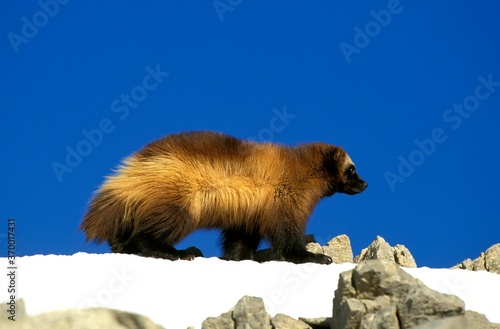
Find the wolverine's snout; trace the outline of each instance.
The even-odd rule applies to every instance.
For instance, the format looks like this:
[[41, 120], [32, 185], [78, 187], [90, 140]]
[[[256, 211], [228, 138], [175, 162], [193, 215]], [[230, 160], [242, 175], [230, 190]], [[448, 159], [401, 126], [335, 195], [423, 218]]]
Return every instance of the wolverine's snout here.
[[360, 179], [360, 185], [358, 194], [359, 193], [363, 191], [368, 187], [368, 183], [365, 181]]
[[345, 187], [347, 187], [344, 192], [345, 193], [349, 195], [352, 195], [357, 194], [362, 192], [368, 187], [368, 183], [360, 178], [359, 179], [359, 175], [355, 181], [348, 182], [350, 183]]

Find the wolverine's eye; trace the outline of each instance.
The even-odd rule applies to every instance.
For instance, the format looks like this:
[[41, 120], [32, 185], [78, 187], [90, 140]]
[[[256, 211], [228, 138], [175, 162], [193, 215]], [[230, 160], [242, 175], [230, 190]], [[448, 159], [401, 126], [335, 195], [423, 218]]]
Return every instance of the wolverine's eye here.
[[347, 172], [349, 176], [353, 176], [356, 172], [356, 170], [354, 166], [351, 166], [348, 170]]

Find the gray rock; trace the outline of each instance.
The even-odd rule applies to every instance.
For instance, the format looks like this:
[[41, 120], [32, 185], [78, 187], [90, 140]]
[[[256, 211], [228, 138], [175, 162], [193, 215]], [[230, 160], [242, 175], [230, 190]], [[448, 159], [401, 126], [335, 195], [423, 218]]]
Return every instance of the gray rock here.
[[381, 295], [383, 296], [377, 296], [374, 300], [368, 299], [367, 299], [363, 301], [367, 312], [370, 313], [378, 312], [380, 310], [387, 307], [391, 306], [391, 299], [390, 297], [386, 295]]
[[224, 313], [217, 317], [210, 317], [204, 320], [201, 327], [203, 329], [217, 329], [221, 328], [234, 329], [235, 327], [235, 323], [232, 317], [231, 311]]
[[299, 319], [309, 325], [311, 328], [316, 329], [326, 328], [330, 328], [332, 318], [328, 317], [314, 318], [307, 318], [299, 317]]
[[473, 261], [469, 258], [458, 264], [454, 266], [450, 268], [452, 269], [461, 269], [472, 270], [473, 266]]
[[271, 318], [265, 309], [263, 299], [258, 297], [243, 296], [238, 302], [232, 311], [232, 317], [235, 322], [235, 329], [266, 328], [271, 329]]
[[257, 297], [243, 296], [229, 312], [224, 313], [217, 317], [208, 317], [202, 324], [202, 329], [216, 329], [220, 328], [235, 329], [266, 328], [271, 329], [271, 318], [265, 310], [264, 304], [262, 298]]
[[42, 329], [95, 328], [122, 329], [163, 329], [164, 327], [156, 324], [146, 317], [141, 315], [104, 308], [95, 308], [91, 309], [75, 309], [63, 311], [57, 311], [46, 313], [31, 317], [25, 316], [23, 320], [9, 323], [2, 323], [2, 328]]
[[486, 250], [485, 255], [485, 267], [487, 271], [495, 273], [500, 274], [500, 243], [499, 243], [492, 246]]
[[326, 246], [322, 247], [324, 254], [332, 258], [333, 262], [338, 264], [347, 262], [352, 263], [353, 261], [353, 254], [350, 242], [350, 240], [347, 235], [343, 234], [333, 238], [328, 242]]
[[470, 329], [473, 327], [468, 327], [464, 316], [456, 316], [454, 317], [444, 318], [427, 322], [416, 326], [410, 329]]
[[360, 324], [359, 329], [388, 329], [399, 328], [399, 323], [397, 313], [397, 307], [393, 305], [382, 308], [375, 312], [366, 314], [362, 319]]
[[472, 261], [472, 269], [475, 271], [481, 271], [486, 270], [485, 252], [482, 252], [479, 257]]
[[413, 277], [401, 269], [396, 263], [386, 260], [368, 260], [357, 265], [355, 269], [341, 274], [333, 303], [332, 329], [408, 329], [420, 324], [441, 318], [460, 315], [464, 314], [464, 303], [456, 296], [441, 294], [427, 287], [419, 280]]
[[271, 324], [272, 322], [273, 329], [312, 329], [312, 327], [302, 321], [298, 320], [295, 319], [289, 316], [279, 313], [278, 312], [271, 320]]
[[466, 325], [465, 328], [472, 329], [500, 329], [500, 324], [496, 324], [489, 322], [485, 315], [472, 311], [466, 311], [464, 317]]
[[415, 260], [409, 250], [403, 245], [401, 245], [397, 244], [393, 249], [395, 262], [399, 265], [408, 268], [416, 268], [417, 266]]
[[367, 248], [363, 249], [359, 256], [357, 257], [358, 263], [366, 260], [373, 259], [383, 259], [395, 262], [393, 248], [381, 237], [377, 236], [373, 242]]
[[416, 268], [417, 266], [415, 261], [409, 250], [403, 245], [396, 245], [395, 247], [391, 247], [381, 236], [377, 236], [375, 240], [366, 248], [361, 251], [361, 253], [354, 258], [354, 263], [360, 263], [366, 260], [373, 259], [382, 259], [391, 261], [396, 263], [401, 266], [407, 267], [411, 267]]
[[423, 286], [423, 283], [403, 270], [393, 262], [385, 260], [370, 260], [359, 264], [353, 271], [352, 278], [352, 283], [356, 290], [356, 296], [361, 299], [366, 299], [373, 300], [377, 297], [385, 295], [392, 297], [404, 297], [411, 288], [415, 286]]
[[319, 243], [315, 242], [309, 242], [306, 246], [306, 250], [310, 252], [319, 254], [323, 254], [323, 248]]
[[500, 329], [500, 324], [494, 324], [490, 323], [484, 315], [476, 312], [470, 311], [466, 311], [464, 315], [452, 317], [436, 320], [422, 324], [410, 329]]
[[454, 266], [449, 269], [461, 269], [474, 271], [478, 269], [474, 268], [476, 267], [475, 262], [476, 261], [480, 258], [482, 257], [480, 256], [479, 258], [474, 261], [473, 261], [469, 258]]
[[[18, 323], [24, 320], [26, 316], [25, 304], [23, 299], [18, 299], [20, 300], [15, 300], [15, 304], [11, 307], [15, 307], [15, 310], [11, 309], [10, 305], [6, 303], [1, 303], [1, 307], [0, 309], [2, 316], [0, 316], [0, 328], [4, 328], [4, 326], [11, 325]], [[13, 320], [11, 320], [7, 317], [12, 317]]]
[[365, 248], [361, 250], [360, 254], [359, 254], [355, 256], [354, 255], [353, 261], [354, 263], [358, 263], [362, 262], [361, 258], [366, 254], [368, 248]]
[[342, 300], [336, 305], [334, 304], [331, 326], [332, 329], [358, 329], [363, 317], [366, 313], [366, 308], [363, 302], [357, 299], [353, 298], [348, 298], [343, 300]]
[[352, 277], [353, 271], [344, 271], [346, 272], [342, 272], [339, 276], [339, 279], [337, 289], [335, 292], [335, 297], [336, 299], [338, 294], [339, 299], [340, 298], [345, 297], [356, 297], [356, 290], [352, 284]]
[[474, 260], [467, 259], [451, 268], [465, 269], [474, 271], [478, 271], [485, 270], [489, 272], [500, 274], [500, 243], [497, 243], [486, 250], [485, 252], [481, 253], [479, 257]]
[[398, 303], [398, 310], [402, 329], [410, 328], [423, 323], [446, 317], [457, 316], [463, 314], [465, 306], [463, 301], [459, 298], [453, 295], [448, 295], [439, 293], [424, 286], [425, 287], [416, 287], [409, 292], [401, 303]]
[[363, 315], [365, 312], [365, 307], [363, 303], [356, 300], [356, 296], [357, 292], [352, 283], [352, 277], [353, 271], [345, 271], [340, 274], [338, 284], [334, 295], [333, 306], [333, 311], [331, 323], [331, 328], [334, 329], [350, 328], [352, 327], [356, 328], [359, 324]]
[[326, 246], [322, 246], [314, 240], [314, 237], [310, 235], [306, 235], [304, 238], [304, 242], [306, 243], [306, 249], [311, 252], [321, 254], [331, 257], [334, 263], [338, 263], [353, 262], [353, 255], [351, 246], [350, 241], [347, 235], [343, 234], [333, 238], [328, 242]]

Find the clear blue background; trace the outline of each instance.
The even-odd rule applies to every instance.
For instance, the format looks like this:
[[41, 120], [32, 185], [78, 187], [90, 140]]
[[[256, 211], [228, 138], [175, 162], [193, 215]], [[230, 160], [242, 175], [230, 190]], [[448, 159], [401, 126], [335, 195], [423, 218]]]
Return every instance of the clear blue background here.
[[[371, 184], [364, 193], [354, 196], [336, 195], [319, 203], [306, 230], [323, 243], [342, 232], [350, 237], [355, 255], [379, 234], [391, 244], [405, 244], [413, 254], [419, 266], [449, 267], [468, 257], [473, 258], [500, 239], [498, 188], [500, 182], [499, 159], [500, 86], [495, 89], [456, 130], [442, 118], [446, 111], [474, 96], [479, 75], [500, 82], [500, 5], [494, 1], [322, 1], [224, 1], [212, 2], [157, 1], [73, 2], [55, 5], [54, 0], [31, 2], [4, 1], [0, 13], [0, 69], [1, 197], [0, 246], [6, 254], [7, 218], [16, 218], [17, 247], [20, 255], [109, 251], [108, 245], [85, 244], [83, 234], [77, 230], [91, 196], [120, 160], [154, 139], [174, 132], [203, 129], [222, 131], [238, 137], [293, 145], [304, 142], [321, 141], [343, 146], [353, 158], [362, 177]], [[66, 163], [67, 151], [87, 143], [83, 131], [93, 131], [105, 117], [114, 127], [60, 180], [53, 169], [53, 162]], [[182, 242], [180, 248], [195, 244], [208, 256], [219, 256], [218, 232], [197, 232]], [[384, 174], [391, 172], [397, 175], [401, 157], [407, 160], [412, 153], [419, 166], [392, 190]], [[416, 140], [429, 139], [436, 128], [443, 130], [447, 139], [428, 155], [418, 158]], [[148, 66], [170, 74], [153, 89], [139, 94]], [[133, 91], [143, 99], [129, 109], [128, 115], [112, 110], [112, 103]], [[294, 117], [283, 127], [272, 119], [285, 108]], [[340, 44], [357, 45], [359, 50], [346, 58]], [[355, 35], [368, 28], [368, 39]], [[390, 20], [379, 11], [392, 9]], [[383, 26], [374, 19], [377, 15], [385, 20]]]

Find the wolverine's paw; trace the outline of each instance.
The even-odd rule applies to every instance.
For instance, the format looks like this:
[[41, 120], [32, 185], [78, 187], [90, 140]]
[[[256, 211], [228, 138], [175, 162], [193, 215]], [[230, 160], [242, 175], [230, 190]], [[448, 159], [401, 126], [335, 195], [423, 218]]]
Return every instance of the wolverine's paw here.
[[318, 254], [314, 253], [304, 250], [295, 250], [285, 254], [280, 253], [275, 251], [271, 249], [264, 249], [258, 251], [255, 255], [254, 260], [259, 262], [276, 261], [286, 261], [291, 262], [297, 264], [307, 263], [330, 264], [332, 263], [332, 259], [328, 256], [322, 254]]
[[179, 259], [184, 260], [192, 260], [197, 257], [203, 257], [202, 251], [193, 246], [190, 247], [184, 250], [179, 250]]
[[334, 261], [329, 256], [321, 254], [313, 254], [313, 256], [314, 260], [309, 262], [312, 262], [320, 264], [330, 264]]
[[318, 254], [307, 251], [304, 250], [299, 252], [290, 254], [286, 256], [285, 257], [286, 260], [297, 264], [307, 263], [330, 264], [334, 261], [328, 256], [322, 254]]
[[221, 257], [219, 257], [219, 259], [227, 261], [238, 261], [251, 260], [255, 260], [253, 255], [238, 256], [232, 255], [225, 255]]
[[273, 261], [284, 261], [285, 259], [282, 255], [269, 248], [267, 249], [263, 249], [256, 252], [252, 260], [262, 263], [262, 262]]

